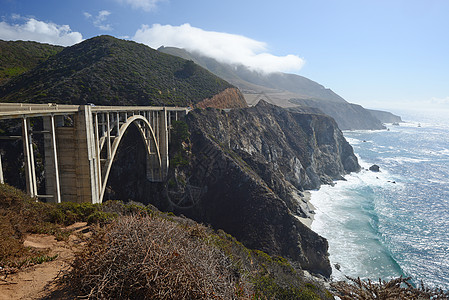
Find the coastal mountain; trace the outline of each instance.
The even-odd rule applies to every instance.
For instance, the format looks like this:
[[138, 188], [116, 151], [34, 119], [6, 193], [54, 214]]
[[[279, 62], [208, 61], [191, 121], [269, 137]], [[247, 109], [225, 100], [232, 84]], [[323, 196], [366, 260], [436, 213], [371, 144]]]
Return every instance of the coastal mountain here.
[[[338, 103], [326, 100], [307, 99], [292, 98], [289, 101], [302, 107], [312, 107], [320, 110], [321, 112], [334, 118], [341, 130], [376, 130], [386, 128], [382, 125], [382, 121], [379, 119], [368, 110], [359, 105], [346, 102]], [[288, 108], [294, 110], [298, 107]]]
[[[29, 71], [11, 80], [0, 88], [0, 97], [2, 102], [57, 103], [83, 104], [92, 103], [100, 105], [167, 105], [192, 106], [202, 101], [213, 97], [228, 89], [236, 89], [232, 85], [192, 62], [159, 52], [144, 45], [107, 36], [99, 36], [67, 48], [52, 56]], [[237, 107], [247, 106], [241, 99], [235, 99], [239, 103], [235, 103]]]
[[375, 117], [381, 121], [383, 123], [393, 123], [397, 122], [398, 123], [403, 122], [400, 116], [395, 115], [389, 112], [384, 111], [376, 110], [369, 109], [368, 111]]
[[191, 60], [238, 87], [244, 95], [246, 100], [249, 105], [254, 105], [262, 99], [276, 105], [287, 108], [291, 107], [306, 106], [318, 109], [324, 113], [334, 118], [339, 126], [341, 130], [360, 129], [384, 129], [381, 121], [361, 106], [349, 103], [331, 90], [309, 79], [299, 75], [282, 73], [282, 72], [266, 74], [250, 70], [246, 67], [241, 65], [232, 65], [218, 62], [217, 60], [196, 53], [192, 53], [182, 49], [170, 47], [160, 47], [159, 51]]
[[[217, 60], [181, 49], [172, 47], [160, 47], [158, 51], [191, 60], [207, 69], [218, 76], [232, 83], [240, 88], [244, 94], [265, 93], [269, 94], [282, 91], [296, 94], [306, 98], [311, 98], [324, 99], [329, 101], [342, 102], [346, 102], [344, 99], [332, 91], [313, 81], [305, 77], [293, 74], [277, 73], [264, 74], [259, 72], [252, 71], [242, 65], [232, 65], [218, 62]], [[283, 107], [289, 104], [281, 103]]]

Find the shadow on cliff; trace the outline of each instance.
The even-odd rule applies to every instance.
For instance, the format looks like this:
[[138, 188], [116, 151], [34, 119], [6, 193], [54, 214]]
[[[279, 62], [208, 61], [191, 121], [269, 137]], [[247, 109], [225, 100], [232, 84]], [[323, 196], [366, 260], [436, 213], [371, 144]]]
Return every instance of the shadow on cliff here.
[[146, 204], [150, 203], [158, 206], [162, 206], [164, 184], [157, 182], [150, 182], [146, 176], [146, 149], [140, 133], [136, 125], [131, 124], [125, 133], [119, 146], [116, 156], [112, 165], [104, 195], [103, 202], [109, 200], [121, 200], [125, 202], [134, 201]]

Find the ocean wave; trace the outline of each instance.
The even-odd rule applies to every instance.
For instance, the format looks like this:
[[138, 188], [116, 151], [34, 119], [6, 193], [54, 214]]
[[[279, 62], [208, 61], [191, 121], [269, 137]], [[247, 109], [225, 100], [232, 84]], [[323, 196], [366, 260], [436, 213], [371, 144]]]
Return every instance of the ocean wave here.
[[408, 163], [418, 163], [431, 161], [431, 159], [427, 158], [419, 158], [407, 157], [401, 156], [403, 157], [399, 157], [383, 158], [384, 162], [390, 163], [393, 162], [401, 164]]

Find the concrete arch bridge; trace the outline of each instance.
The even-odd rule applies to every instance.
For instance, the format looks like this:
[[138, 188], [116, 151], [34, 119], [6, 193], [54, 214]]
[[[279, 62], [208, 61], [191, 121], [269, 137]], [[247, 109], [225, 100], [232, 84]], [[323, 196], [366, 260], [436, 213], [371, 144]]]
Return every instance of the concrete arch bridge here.
[[[6, 138], [20, 138], [23, 142], [27, 193], [32, 197], [46, 198], [48, 202], [54, 202], [59, 203], [63, 201], [101, 203], [104, 195], [107, 182], [114, 159], [123, 136], [131, 124], [136, 125], [144, 142], [146, 150], [146, 173], [147, 179], [153, 182], [160, 182], [164, 180], [168, 172], [169, 160], [168, 153], [170, 129], [173, 121], [183, 117], [188, 113], [188, 108], [182, 107], [126, 106], [61, 105], [48, 104], [0, 103], [0, 119], [21, 119], [22, 125], [22, 136]], [[44, 166], [46, 182], [45, 195], [38, 195], [33, 144], [33, 135], [42, 134], [44, 139]], [[33, 118], [42, 118], [43, 124], [43, 130], [33, 130], [32, 122]], [[4, 182], [0, 155], [0, 182]]]

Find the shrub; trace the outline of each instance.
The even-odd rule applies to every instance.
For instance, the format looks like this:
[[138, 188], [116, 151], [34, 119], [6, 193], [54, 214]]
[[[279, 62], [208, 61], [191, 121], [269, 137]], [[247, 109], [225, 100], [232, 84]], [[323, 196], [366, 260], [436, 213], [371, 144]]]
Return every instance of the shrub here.
[[95, 299], [168, 299], [233, 299], [235, 293], [233, 284], [235, 280], [228, 270], [229, 261], [218, 249], [192, 236], [175, 222], [150, 217], [129, 216], [118, 218], [103, 230], [99, 231], [88, 244], [87, 249], [78, 255], [74, 261], [72, 270], [65, 280], [66, 284], [74, 287], [76, 291]]
[[49, 213], [49, 221], [55, 223], [65, 225], [69, 225], [78, 222], [83, 221], [87, 221], [88, 217], [100, 209], [100, 205], [96, 204], [86, 203], [81, 203], [65, 202], [56, 205]]
[[116, 213], [111, 213], [100, 211], [96, 211], [90, 215], [89, 216], [87, 219], [87, 221], [89, 225], [94, 224], [104, 225], [109, 223], [113, 221], [114, 219], [118, 217], [118, 214]]
[[374, 299], [390, 300], [399, 299], [407, 300], [424, 299], [449, 299], [449, 293], [438, 289], [431, 289], [424, 287], [422, 283], [420, 288], [416, 288], [409, 282], [411, 278], [406, 278], [400, 277], [387, 282], [380, 279], [377, 283], [370, 280], [362, 280], [359, 278], [355, 278], [347, 277], [349, 281], [340, 281], [332, 284], [332, 286], [336, 291], [337, 296], [342, 300], [363, 299], [369, 300]]

